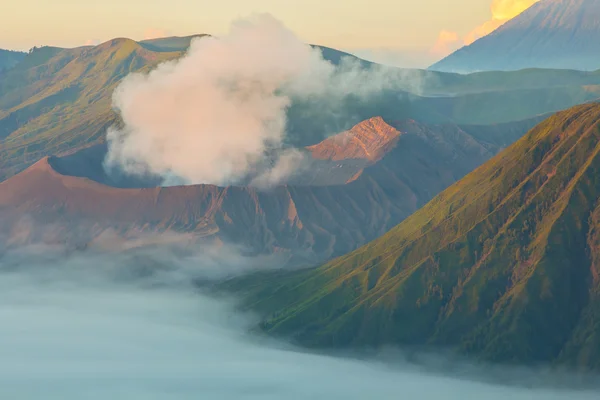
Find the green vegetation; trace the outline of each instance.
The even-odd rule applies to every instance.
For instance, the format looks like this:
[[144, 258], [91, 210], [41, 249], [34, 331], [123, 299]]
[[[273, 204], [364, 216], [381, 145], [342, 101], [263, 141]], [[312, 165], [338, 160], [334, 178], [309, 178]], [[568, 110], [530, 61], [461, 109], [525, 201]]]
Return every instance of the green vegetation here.
[[357, 250], [316, 269], [267, 275], [231, 282], [229, 286], [248, 291], [248, 306], [269, 314], [261, 327], [268, 332], [292, 336], [300, 343], [310, 346], [440, 346], [495, 362], [564, 363], [586, 368], [600, 368], [600, 242], [598, 228], [600, 219], [600, 104], [589, 104], [556, 114], [540, 124], [512, 146], [449, 188], [384, 236]]
[[179, 57], [181, 52], [151, 52], [130, 39], [116, 39], [96, 47], [85, 47], [74, 49], [62, 49], [45, 47], [34, 50], [16, 67], [0, 78], [0, 179], [13, 175], [46, 155], [68, 152], [104, 141], [105, 129], [117, 120], [111, 108], [112, 91], [121, 80], [131, 72], [148, 70], [163, 61]]
[[26, 53], [21, 52], [4, 50], [0, 49], [0, 73], [10, 69], [16, 65], [25, 57]]

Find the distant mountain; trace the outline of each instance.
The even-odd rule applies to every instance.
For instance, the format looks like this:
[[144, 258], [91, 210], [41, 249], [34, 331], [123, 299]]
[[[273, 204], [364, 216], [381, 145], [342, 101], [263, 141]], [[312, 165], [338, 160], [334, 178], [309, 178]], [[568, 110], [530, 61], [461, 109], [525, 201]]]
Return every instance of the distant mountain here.
[[541, 0], [530, 8], [493, 32], [470, 45], [462, 48], [429, 68], [438, 71], [467, 73], [476, 71], [495, 70], [516, 70], [535, 67], [586, 70], [600, 70], [600, 2], [596, 0]]
[[22, 239], [22, 220], [36, 221], [50, 229], [33, 230], [27, 240], [59, 241], [78, 246], [87, 244], [107, 229], [125, 235], [129, 232], [162, 232], [167, 230], [194, 234], [200, 240], [219, 240], [238, 245], [254, 254], [279, 254], [293, 264], [314, 264], [351, 251], [383, 234], [412, 213], [445, 188], [491, 157], [534, 125], [535, 120], [490, 127], [444, 125], [425, 125], [412, 121], [395, 122], [392, 127], [379, 118], [373, 118], [305, 150], [313, 160], [309, 168], [279, 187], [261, 190], [251, 187], [219, 187], [211, 185], [160, 188], [157, 181], [107, 176], [102, 167], [106, 146], [98, 145], [66, 156], [45, 158], [24, 171], [0, 184], [0, 236]]
[[314, 270], [259, 277], [260, 284], [230, 283], [250, 291], [248, 304], [271, 314], [262, 327], [268, 331], [294, 337], [301, 343], [310, 346], [438, 346], [497, 362], [562, 363], [591, 368], [600, 368], [600, 120], [600, 104], [589, 104], [559, 113], [540, 124], [512, 146], [443, 192], [384, 236], [357, 250]]
[[5, 50], [0, 49], [0, 72], [10, 69], [19, 63], [26, 55], [26, 53], [22, 52], [11, 51]]

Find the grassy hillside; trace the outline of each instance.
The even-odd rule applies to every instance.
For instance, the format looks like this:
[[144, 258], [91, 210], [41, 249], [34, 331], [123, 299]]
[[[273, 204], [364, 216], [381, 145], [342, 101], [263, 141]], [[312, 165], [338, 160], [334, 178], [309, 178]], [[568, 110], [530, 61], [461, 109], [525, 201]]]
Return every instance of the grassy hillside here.
[[96, 47], [84, 47], [73, 49], [41, 48], [28, 55], [18, 67], [8, 72], [0, 80], [0, 177], [10, 176], [46, 155], [74, 150], [104, 140], [105, 129], [117, 119], [111, 109], [112, 92], [121, 79], [131, 72], [148, 70], [162, 61], [179, 57], [180, 52], [154, 52], [129, 39], [116, 39]]
[[600, 368], [600, 243], [598, 231], [600, 222], [600, 104], [588, 104], [559, 113], [540, 124], [515, 144], [449, 188], [384, 236], [353, 252], [317, 269], [280, 276], [265, 276], [243, 282], [241, 287], [250, 291], [251, 305], [271, 314], [262, 327], [267, 331], [295, 337], [300, 343], [311, 346], [379, 346], [387, 344], [418, 346], [442, 346], [496, 362], [565, 363], [587, 368]]

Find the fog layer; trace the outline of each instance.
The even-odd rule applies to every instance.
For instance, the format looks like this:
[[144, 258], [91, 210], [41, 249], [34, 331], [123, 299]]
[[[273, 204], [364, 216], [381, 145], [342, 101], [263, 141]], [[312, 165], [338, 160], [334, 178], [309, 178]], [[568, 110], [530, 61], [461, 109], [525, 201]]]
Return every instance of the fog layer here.
[[[154, 245], [151, 253], [143, 250], [99, 253], [94, 251], [66, 255], [46, 247], [29, 248], [2, 254], [0, 265], [0, 397], [9, 399], [242, 399], [470, 399], [596, 399], [598, 394], [540, 389], [531, 390], [464, 381], [419, 373], [406, 367], [397, 368], [379, 363], [308, 354], [281, 343], [246, 333], [256, 324], [256, 318], [235, 311], [235, 301], [211, 297], [198, 291], [192, 282], [204, 276], [202, 257], [180, 259], [170, 251], [157, 258], [160, 249]], [[211, 270], [217, 258], [214, 253], [206, 259]], [[213, 279], [216, 275], [211, 271], [205, 278]]]

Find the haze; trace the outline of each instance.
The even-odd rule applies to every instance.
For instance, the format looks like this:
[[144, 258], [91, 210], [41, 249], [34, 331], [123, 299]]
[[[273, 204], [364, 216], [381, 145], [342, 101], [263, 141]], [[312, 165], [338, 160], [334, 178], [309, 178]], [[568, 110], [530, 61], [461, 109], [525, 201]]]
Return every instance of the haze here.
[[[95, 253], [64, 255], [60, 248], [32, 247], [5, 253], [0, 264], [0, 316], [3, 322], [0, 327], [0, 393], [3, 398], [24, 399], [105, 399], [109, 398], [144, 399], [196, 399], [200, 396], [212, 399], [398, 399], [463, 399], [468, 398], [542, 400], [583, 400], [597, 398], [591, 393], [539, 387], [529, 389], [464, 381], [425, 374], [406, 364], [392, 366], [381, 363], [314, 355], [300, 352], [287, 345], [247, 334], [256, 319], [235, 311], [233, 300], [212, 298], [197, 292], [190, 280], [202, 276], [203, 265], [197, 261], [186, 264], [167, 248], [154, 245], [152, 252], [140, 248], [133, 253], [110, 250]], [[180, 267], [164, 269], [167, 265]]]

